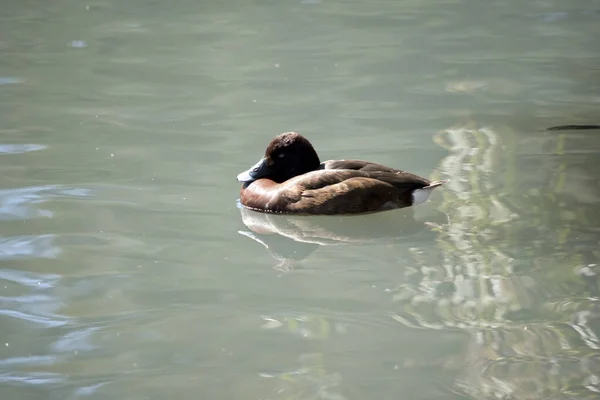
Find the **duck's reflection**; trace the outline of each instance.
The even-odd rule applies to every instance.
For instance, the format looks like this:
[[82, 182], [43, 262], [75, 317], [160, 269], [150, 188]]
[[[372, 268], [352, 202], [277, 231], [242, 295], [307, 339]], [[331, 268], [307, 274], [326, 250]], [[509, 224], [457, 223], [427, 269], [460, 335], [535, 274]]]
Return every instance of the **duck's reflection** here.
[[447, 224], [447, 216], [443, 213], [428, 209], [424, 212], [416, 211], [414, 207], [393, 211], [355, 216], [303, 216], [266, 214], [240, 207], [242, 221], [249, 230], [238, 230], [240, 234], [250, 238], [261, 244], [279, 263], [275, 269], [287, 270], [296, 267], [297, 263], [307, 257], [320, 246], [385, 244], [402, 241], [405, 245], [412, 241], [421, 243], [425, 240], [430, 242], [435, 236], [436, 227]]

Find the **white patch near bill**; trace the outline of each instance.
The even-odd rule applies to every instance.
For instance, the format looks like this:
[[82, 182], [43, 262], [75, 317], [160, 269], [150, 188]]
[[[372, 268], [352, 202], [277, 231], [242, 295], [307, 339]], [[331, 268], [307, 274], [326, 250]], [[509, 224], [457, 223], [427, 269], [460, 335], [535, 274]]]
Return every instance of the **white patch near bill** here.
[[413, 201], [413, 205], [420, 204], [426, 202], [430, 196], [432, 191], [433, 191], [434, 187], [430, 187], [428, 188], [420, 189], [416, 189], [412, 194]]

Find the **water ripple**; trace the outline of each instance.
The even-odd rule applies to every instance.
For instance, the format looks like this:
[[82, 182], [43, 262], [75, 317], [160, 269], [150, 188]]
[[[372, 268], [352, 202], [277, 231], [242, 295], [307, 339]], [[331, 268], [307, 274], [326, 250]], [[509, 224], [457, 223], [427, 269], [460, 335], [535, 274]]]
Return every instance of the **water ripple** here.
[[53, 185], [16, 188], [0, 190], [0, 220], [15, 220], [30, 219], [38, 217], [52, 217], [53, 215], [51, 211], [38, 208], [34, 205], [56, 198], [70, 197], [83, 198], [90, 196], [90, 189], [84, 188], [68, 187], [64, 187]]
[[82, 396], [89, 396], [96, 392], [96, 390], [103, 386], [104, 386], [109, 383], [107, 382], [102, 382], [100, 383], [81, 387], [75, 390], [75, 396], [79, 397]]
[[36, 144], [0, 144], [0, 154], [20, 154], [28, 152], [37, 151], [45, 149], [48, 146]]
[[33, 356], [19, 357], [13, 357], [0, 360], [0, 366], [5, 367], [25, 366], [38, 365], [51, 365], [57, 362], [57, 357], [50, 355], [36, 355], [38, 356], [31, 355]]
[[69, 322], [66, 320], [59, 320], [52, 318], [29, 314], [20, 311], [4, 309], [0, 309], [0, 316], [6, 316], [11, 317], [38, 324], [51, 328], [56, 327], [64, 326]]
[[66, 334], [58, 340], [51, 346], [54, 351], [60, 352], [83, 351], [97, 348], [89, 343], [89, 336], [101, 328], [95, 327], [91, 327], [73, 331]]
[[14, 237], [0, 238], [0, 260], [12, 260], [30, 258], [56, 258], [57, 255], [61, 253], [61, 249], [52, 243], [57, 235], [49, 234], [47, 235], [26, 235]]
[[17, 375], [14, 373], [10, 373], [0, 374], [0, 383], [18, 383], [30, 385], [42, 385], [52, 383], [56, 383], [64, 381], [65, 379], [63, 375], [52, 373], [47, 373], [33, 372], [29, 374]]
[[17, 84], [22, 83], [22, 79], [16, 77], [4, 76], [0, 76], [0, 85], [2, 85]]
[[55, 274], [39, 274], [25, 271], [5, 269], [0, 269], [0, 280], [10, 281], [21, 285], [39, 289], [46, 289], [54, 287], [60, 276]]

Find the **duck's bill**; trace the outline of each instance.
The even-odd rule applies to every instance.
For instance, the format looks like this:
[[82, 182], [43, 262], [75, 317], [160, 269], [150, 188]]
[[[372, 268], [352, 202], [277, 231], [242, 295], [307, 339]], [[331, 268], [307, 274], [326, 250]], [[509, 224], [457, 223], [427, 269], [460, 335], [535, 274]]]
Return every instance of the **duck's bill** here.
[[251, 182], [261, 178], [268, 175], [270, 169], [267, 165], [266, 160], [263, 158], [252, 167], [246, 171], [243, 172], [237, 175], [237, 180], [240, 182]]

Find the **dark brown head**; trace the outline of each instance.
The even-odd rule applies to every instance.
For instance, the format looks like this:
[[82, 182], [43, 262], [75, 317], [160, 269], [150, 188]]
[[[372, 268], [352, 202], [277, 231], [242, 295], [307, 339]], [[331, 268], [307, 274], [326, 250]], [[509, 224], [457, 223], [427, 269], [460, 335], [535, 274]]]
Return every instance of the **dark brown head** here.
[[270, 179], [278, 183], [282, 183], [293, 177], [312, 171], [319, 169], [320, 163], [319, 157], [309, 141], [301, 135], [295, 132], [286, 132], [275, 137], [268, 145], [264, 156], [258, 163], [248, 170], [241, 173], [237, 176], [237, 181], [249, 183], [262, 178]]

